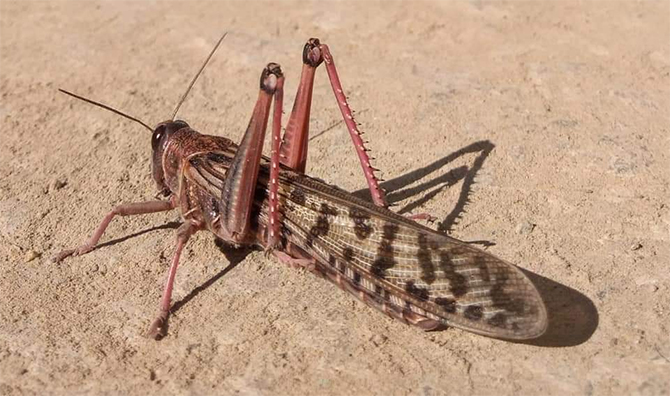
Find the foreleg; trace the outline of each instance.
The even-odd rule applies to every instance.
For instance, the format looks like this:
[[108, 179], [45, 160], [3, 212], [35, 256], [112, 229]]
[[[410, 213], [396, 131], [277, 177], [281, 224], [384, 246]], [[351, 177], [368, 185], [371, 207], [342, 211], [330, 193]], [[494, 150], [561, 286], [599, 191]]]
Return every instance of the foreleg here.
[[174, 201], [151, 201], [147, 202], [123, 204], [116, 207], [106, 215], [94, 234], [86, 242], [75, 249], [66, 249], [57, 254], [52, 260], [55, 262], [59, 262], [69, 256], [74, 256], [86, 254], [94, 249], [110, 223], [115, 216], [126, 216], [153, 213], [171, 210], [176, 207]]

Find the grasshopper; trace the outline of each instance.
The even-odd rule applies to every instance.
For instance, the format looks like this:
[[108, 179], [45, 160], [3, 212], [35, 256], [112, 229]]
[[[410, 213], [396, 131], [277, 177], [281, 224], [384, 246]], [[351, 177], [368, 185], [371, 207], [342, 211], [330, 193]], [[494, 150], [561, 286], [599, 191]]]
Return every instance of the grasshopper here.
[[[339, 79], [333, 57], [327, 45], [314, 38], [305, 43], [302, 55], [303, 64], [297, 95], [283, 137], [281, 133], [284, 76], [278, 63], [269, 63], [261, 73], [258, 97], [243, 139], [239, 145], [224, 137], [199, 134], [184, 121], [175, 119], [179, 107], [223, 38], [224, 34], [192, 81], [176, 108], [171, 119], [157, 124], [154, 128], [113, 108], [62, 90], [67, 94], [112, 111], [140, 124], [152, 132], [152, 174], [162, 200], [119, 205], [107, 214], [91, 238], [77, 248], [62, 251], [54, 259], [60, 261], [69, 256], [82, 255], [93, 250], [114, 217], [144, 214], [179, 209], [183, 221], [176, 234], [176, 245], [156, 318], [146, 334], [158, 340], [166, 335], [173, 287], [182, 249], [194, 232], [206, 230], [231, 244], [258, 246], [288, 265], [304, 268], [331, 281], [367, 304], [394, 318], [425, 330], [432, 330], [449, 326], [495, 338], [519, 340], [539, 337], [547, 328], [546, 308], [536, 288], [517, 267], [486, 252], [415, 222], [412, 217], [401, 216], [388, 209], [384, 193], [380, 187]], [[316, 69], [323, 62], [340, 110], [362, 166], [372, 198], [370, 202], [305, 174], [311, 100]], [[262, 156], [262, 148], [273, 103], [271, 132], [272, 148], [270, 157]]]

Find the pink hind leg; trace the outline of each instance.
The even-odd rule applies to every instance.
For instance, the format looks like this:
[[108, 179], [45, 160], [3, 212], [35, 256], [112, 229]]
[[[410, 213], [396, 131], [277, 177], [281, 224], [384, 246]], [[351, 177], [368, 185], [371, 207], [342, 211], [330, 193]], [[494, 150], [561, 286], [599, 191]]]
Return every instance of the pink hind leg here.
[[[388, 207], [383, 189], [379, 185], [374, 172], [378, 170], [371, 166], [370, 159], [367, 153], [369, 150], [365, 148], [364, 143], [361, 137], [361, 133], [358, 129], [338, 76], [333, 57], [326, 44], [321, 44], [319, 48], [322, 54], [333, 91], [335, 95], [337, 102], [354, 145], [366, 178], [373, 201], [377, 206]], [[427, 213], [418, 213], [420, 214], [409, 215], [405, 217], [414, 220], [426, 220], [432, 222], [437, 218]]]
[[319, 48], [322, 54], [331, 85], [339, 107], [360, 161], [374, 203], [379, 206], [388, 207], [384, 192], [379, 186], [378, 181], [374, 173], [377, 170], [371, 166], [370, 159], [367, 153], [369, 150], [365, 148], [364, 143], [361, 137], [361, 133], [358, 129], [338, 76], [333, 57], [327, 45], [321, 44]]
[[271, 163], [269, 185], [269, 215], [267, 252], [272, 250], [279, 245], [280, 241], [279, 233], [280, 231], [279, 216], [278, 189], [279, 169], [281, 160], [280, 155], [281, 131], [281, 122], [283, 107], [283, 91], [284, 77], [282, 76], [277, 79], [274, 99], [271, 149]]
[[382, 189], [378, 186], [378, 181], [374, 174], [375, 168], [371, 167], [368, 151], [365, 147], [348, 104], [334, 64], [333, 58], [326, 45], [320, 43], [318, 39], [312, 38], [306, 44], [303, 51], [303, 67], [295, 102], [288, 123], [280, 151], [280, 159], [281, 163], [299, 172], [304, 172], [306, 164], [309, 123], [313, 85], [316, 68], [325, 61], [329, 79], [343, 117], [353, 142], [371, 193], [374, 203], [383, 207], [388, 206]]

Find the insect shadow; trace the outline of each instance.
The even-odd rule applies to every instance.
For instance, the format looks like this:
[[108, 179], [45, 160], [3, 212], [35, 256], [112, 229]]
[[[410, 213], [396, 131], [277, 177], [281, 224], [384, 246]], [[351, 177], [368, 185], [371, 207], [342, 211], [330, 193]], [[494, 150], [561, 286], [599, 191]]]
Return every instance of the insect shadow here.
[[[452, 210], [437, 226], [438, 231], [449, 233], [463, 213], [472, 193], [472, 186], [475, 182], [476, 175], [495, 146], [488, 139], [473, 143], [427, 165], [382, 183], [381, 185], [387, 192], [387, 200], [392, 204], [408, 199], [428, 191], [425, 195], [403, 206], [397, 213], [406, 213], [420, 207], [441, 192], [462, 180], [463, 182], [458, 201]], [[535, 286], [544, 300], [548, 313], [548, 328], [544, 335], [534, 340], [518, 341], [524, 344], [547, 347], [562, 347], [579, 345], [587, 341], [596, 330], [599, 320], [597, 309], [590, 299], [578, 291], [525, 269], [521, 269]], [[412, 187], [408, 187], [428, 177], [462, 156], [475, 153], [479, 153], [470, 167], [462, 166]], [[370, 199], [368, 189], [362, 189], [352, 193], [361, 198]], [[488, 241], [468, 241], [490, 247], [496, 243]]]
[[548, 327], [546, 332], [538, 338], [532, 340], [516, 341], [520, 343], [544, 347], [564, 347], [580, 345], [588, 340], [598, 327], [599, 319], [598, 312], [594, 304], [588, 297], [576, 290], [522, 268], [521, 270], [536, 287], [543, 299], [548, 312]]
[[102, 243], [97, 244], [92, 250], [96, 250], [115, 245], [150, 232], [156, 231], [164, 229], [178, 229], [182, 222], [172, 221], [167, 223], [156, 226], [151, 227], [138, 232], [121, 237]]
[[173, 304], [170, 309], [170, 314], [164, 325], [166, 328], [165, 332], [167, 335], [169, 328], [169, 318], [199, 294], [208, 288], [228, 273], [244, 260], [253, 250], [253, 248], [244, 246], [236, 247], [223, 241], [222, 239], [215, 238], [214, 242], [229, 262], [228, 266], [227, 266], [203, 283], [195, 288], [187, 295]]
[[[409, 172], [405, 174], [381, 183], [380, 186], [386, 190], [388, 203], [393, 206], [404, 200], [430, 190], [428, 193], [416, 200], [407, 204], [395, 212], [402, 214], [408, 213], [420, 207], [446, 189], [462, 180], [463, 184], [457, 203], [449, 214], [437, 226], [439, 232], [450, 232], [465, 208], [470, 199], [472, 188], [477, 174], [485, 161], [495, 146], [489, 140], [484, 140], [473, 143], [454, 152], [428, 165]], [[432, 173], [436, 172], [463, 155], [479, 153], [470, 167], [463, 166], [453, 169], [448, 172], [412, 187], [406, 187], [425, 178]], [[370, 199], [369, 190], [363, 189], [351, 193], [359, 198]], [[495, 245], [489, 241], [471, 241], [468, 243], [476, 243], [488, 246]]]

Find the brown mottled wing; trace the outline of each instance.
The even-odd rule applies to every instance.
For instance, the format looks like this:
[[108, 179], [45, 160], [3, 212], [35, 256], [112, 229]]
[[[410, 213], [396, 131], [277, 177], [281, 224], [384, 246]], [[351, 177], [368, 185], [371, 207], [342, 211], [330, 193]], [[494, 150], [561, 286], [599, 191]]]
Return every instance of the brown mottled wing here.
[[[317, 259], [320, 272], [367, 303], [397, 318], [417, 319], [414, 324], [420, 324], [422, 318], [492, 337], [512, 339], [528, 339], [540, 336], [548, 326], [545, 306], [535, 287], [518, 268], [490, 254], [411, 221], [390, 211], [357, 198], [346, 192], [315, 179], [289, 171], [282, 171], [280, 178], [280, 205], [283, 214], [282, 231], [287, 241], [296, 245]], [[267, 167], [263, 165], [259, 179], [258, 222], [261, 227], [267, 223], [267, 202], [264, 198], [264, 187], [267, 183]], [[206, 168], [218, 169], [218, 174], [224, 173], [223, 165], [210, 162]], [[211, 175], [200, 175], [199, 180], [209, 180]]]
[[290, 233], [289, 240], [315, 256], [323, 265], [331, 267], [355, 287], [344, 287], [353, 292], [367, 291], [364, 299], [376, 307], [390, 306], [395, 310], [410, 311], [430, 319], [436, 319], [452, 326], [489, 336], [514, 339], [526, 339], [538, 337], [545, 331], [547, 324], [546, 308], [535, 287], [518, 268], [488, 253], [413, 222], [388, 210], [359, 199], [343, 191], [308, 177], [292, 174], [283, 185], [285, 198], [283, 227]]

